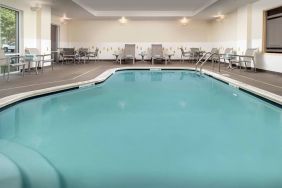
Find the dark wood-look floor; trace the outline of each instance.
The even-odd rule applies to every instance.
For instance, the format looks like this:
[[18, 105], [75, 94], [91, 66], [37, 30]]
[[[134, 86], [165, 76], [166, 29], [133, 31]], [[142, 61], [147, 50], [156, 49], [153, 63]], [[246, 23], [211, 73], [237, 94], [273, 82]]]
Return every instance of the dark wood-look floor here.
[[[44, 73], [36, 75], [34, 72], [28, 73], [27, 72], [23, 78], [20, 74], [15, 74], [11, 75], [10, 81], [0, 78], [0, 98], [11, 95], [23, 92], [61, 85], [75, 82], [88, 80], [94, 78], [106, 70], [111, 68], [122, 67], [149, 67], [147, 66], [154, 67], [164, 66], [169, 67], [195, 67], [195, 64], [184, 62], [186, 63], [173, 62], [167, 65], [160, 64], [152, 65], [148, 62], [138, 62], [134, 65], [130, 64], [125, 64], [121, 65], [114, 63], [111, 61], [99, 61], [97, 62], [90, 62], [86, 64], [59, 64], [55, 66], [53, 71], [49, 67], [44, 69]], [[223, 64], [220, 74], [221, 74], [256, 87], [263, 89], [282, 96], [282, 78], [281, 74], [274, 74], [267, 72], [259, 72], [247, 71], [235, 69], [231, 70], [225, 68]], [[207, 65], [203, 68], [210, 70], [214, 69], [210, 66], [212, 65]], [[216, 65], [214, 71], [218, 73], [218, 69]]]

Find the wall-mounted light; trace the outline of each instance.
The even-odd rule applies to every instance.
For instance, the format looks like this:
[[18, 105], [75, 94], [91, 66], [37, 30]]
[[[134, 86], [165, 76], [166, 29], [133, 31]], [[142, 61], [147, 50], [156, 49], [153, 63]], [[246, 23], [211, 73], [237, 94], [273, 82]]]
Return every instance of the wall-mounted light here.
[[184, 17], [181, 19], [180, 20], [181, 25], [186, 26], [189, 22], [190, 20], [185, 17]]
[[126, 17], [122, 17], [118, 20], [121, 24], [124, 24], [128, 23], [128, 19], [124, 18]]
[[66, 24], [67, 22], [68, 21], [72, 19], [72, 18], [67, 17], [65, 13], [60, 19], [61, 23]]
[[225, 15], [221, 14], [217, 14], [219, 15], [212, 16], [214, 17], [216, 21], [220, 22], [221, 21], [225, 18]]
[[38, 2], [32, 2], [31, 1], [30, 6], [31, 11], [35, 11], [35, 12], [41, 9], [42, 5]]

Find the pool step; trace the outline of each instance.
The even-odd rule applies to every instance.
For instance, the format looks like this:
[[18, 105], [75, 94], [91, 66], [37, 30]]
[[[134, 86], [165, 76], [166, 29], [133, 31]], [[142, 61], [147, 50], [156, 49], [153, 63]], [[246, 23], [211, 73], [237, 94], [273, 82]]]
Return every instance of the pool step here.
[[6, 173], [0, 173], [0, 187], [7, 188], [21, 188], [22, 184], [22, 177], [19, 169], [15, 163], [6, 156], [0, 153], [0, 171]]
[[[23, 187], [36, 188], [61, 188], [61, 181], [60, 176], [56, 169], [39, 153], [29, 148], [11, 141], [4, 140], [0, 140], [0, 151], [12, 161], [13, 161], [18, 168], [19, 172], [15, 169], [12, 169], [10, 177], [15, 177], [15, 184], [10, 188], [18, 188], [18, 183], [19, 175], [21, 178]], [[9, 164], [11, 168], [15, 168], [6, 160], [5, 164], [0, 162], [0, 169], [8, 166]], [[1, 184], [11, 183], [9, 181], [5, 182], [5, 181], [0, 182], [0, 187], [8, 187]], [[19, 173], [20, 171], [21, 175], [20, 176]], [[1, 181], [1, 176], [0, 179]]]

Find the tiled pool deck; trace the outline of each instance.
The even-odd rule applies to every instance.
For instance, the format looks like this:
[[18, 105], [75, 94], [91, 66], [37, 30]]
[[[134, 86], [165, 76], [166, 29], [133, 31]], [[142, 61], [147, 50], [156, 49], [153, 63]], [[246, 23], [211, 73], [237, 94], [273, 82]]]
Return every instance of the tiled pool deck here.
[[[85, 64], [61, 64], [55, 65], [53, 71], [49, 67], [45, 69], [43, 74], [39, 73], [37, 76], [34, 72], [28, 73], [27, 72], [23, 78], [20, 74], [13, 74], [10, 78], [10, 82], [0, 77], [0, 98], [24, 92], [46, 88], [56, 86], [89, 80], [93, 79], [108, 69], [124, 67], [182, 67], [193, 68], [196, 66], [191, 63], [185, 63], [173, 62], [167, 65], [161, 64], [152, 65], [148, 62], [136, 62], [135, 65], [129, 64], [125, 64], [121, 65], [114, 63], [111, 61], [98, 61], [96, 62], [92, 62]], [[218, 65], [213, 69], [210, 65], [206, 65], [204, 69], [218, 73], [222, 75], [233, 79], [270, 92], [278, 95], [282, 96], [282, 74], [275, 74], [267, 72], [257, 72], [234, 69], [233, 70], [227, 69], [223, 64], [220, 73], [218, 71]]]

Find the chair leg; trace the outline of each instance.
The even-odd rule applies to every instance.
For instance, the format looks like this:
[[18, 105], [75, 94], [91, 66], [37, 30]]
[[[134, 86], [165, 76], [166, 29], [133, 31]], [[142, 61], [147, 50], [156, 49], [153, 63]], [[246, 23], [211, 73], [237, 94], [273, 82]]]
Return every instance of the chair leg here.
[[254, 68], [254, 72], [256, 72], [256, 67], [255, 60], [253, 60]]
[[25, 63], [22, 68], [22, 75], [24, 78], [25, 72]]
[[10, 66], [9, 64], [7, 70], [8, 78], [7, 76], [7, 81], [9, 81], [10, 77]]
[[6, 67], [7, 66], [4, 66], [3, 79], [5, 79]]
[[35, 65], [36, 74], [38, 74], [38, 70], [39, 62], [36, 62]]

